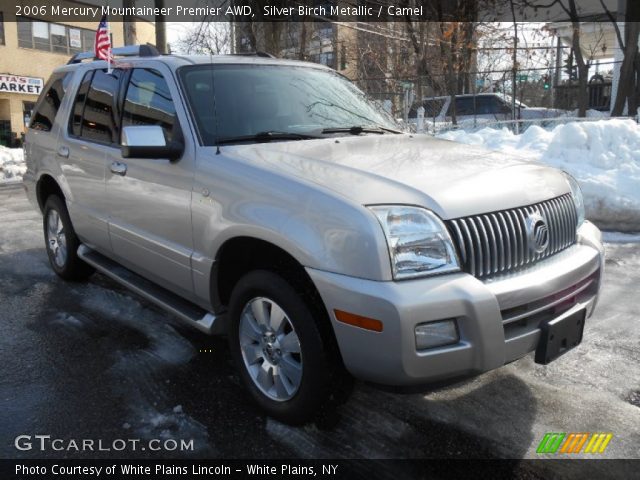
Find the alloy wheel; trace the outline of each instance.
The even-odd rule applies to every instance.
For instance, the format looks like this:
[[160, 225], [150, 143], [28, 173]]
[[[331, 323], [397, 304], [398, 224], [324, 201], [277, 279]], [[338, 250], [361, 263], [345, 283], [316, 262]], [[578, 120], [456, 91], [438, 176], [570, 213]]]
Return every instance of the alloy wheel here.
[[285, 311], [271, 299], [264, 297], [256, 297], [247, 302], [240, 317], [239, 340], [245, 366], [249, 375], [258, 389], [270, 399], [278, 401], [286, 401], [291, 399], [299, 389], [302, 379], [303, 365], [299, 338], [291, 321]]
[[56, 210], [52, 209], [48, 211], [47, 222], [47, 245], [50, 252], [57, 267], [63, 268], [67, 260], [67, 241], [64, 226], [59, 214]]

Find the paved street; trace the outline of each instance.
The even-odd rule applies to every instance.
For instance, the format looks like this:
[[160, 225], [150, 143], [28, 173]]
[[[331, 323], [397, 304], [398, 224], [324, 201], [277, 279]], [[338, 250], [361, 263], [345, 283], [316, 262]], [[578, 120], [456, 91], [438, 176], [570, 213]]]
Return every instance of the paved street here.
[[[0, 348], [0, 457], [154, 457], [151, 452], [87, 452], [83, 454], [16, 450], [13, 444], [16, 435], [45, 433], [63, 439], [167, 438], [194, 439], [194, 453], [161, 452], [156, 457], [193, 455], [198, 457], [379, 458], [466, 457], [536, 458], [535, 450], [545, 432], [612, 432], [614, 436], [604, 457], [640, 458], [640, 310], [637, 290], [640, 283], [640, 245], [638, 236], [608, 236], [606, 280], [599, 307], [587, 325], [583, 345], [548, 366], [535, 365], [531, 356], [466, 382], [424, 394], [393, 394], [358, 383], [353, 397], [328, 424], [293, 428], [269, 419], [253, 406], [232, 367], [225, 339], [206, 337], [182, 327], [173, 318], [98, 274], [87, 283], [64, 283], [49, 268], [42, 238], [40, 215], [31, 209], [20, 187], [1, 187], [0, 192]], [[605, 467], [594, 465], [594, 474]]]

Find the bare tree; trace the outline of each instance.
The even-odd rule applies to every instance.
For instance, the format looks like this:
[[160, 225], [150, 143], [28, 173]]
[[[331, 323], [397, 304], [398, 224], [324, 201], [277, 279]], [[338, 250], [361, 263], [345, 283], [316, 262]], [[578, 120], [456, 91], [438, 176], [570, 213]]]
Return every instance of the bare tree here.
[[231, 47], [231, 41], [230, 28], [229, 24], [218, 22], [212, 22], [204, 21], [187, 29], [184, 33], [180, 35], [176, 43], [176, 49], [181, 52], [187, 54], [200, 54], [215, 55], [229, 52]]
[[638, 48], [638, 44], [640, 37], [640, 24], [636, 21], [639, 17], [640, 13], [640, 2], [632, 0], [627, 0], [624, 2], [625, 8], [625, 17], [624, 40], [616, 19], [606, 6], [603, 0], [600, 0], [601, 5], [614, 27], [619, 45], [623, 52], [623, 60], [620, 69], [618, 87], [616, 96], [611, 113], [612, 116], [623, 116], [625, 105], [627, 105], [629, 113], [636, 112], [638, 108], [638, 79], [640, 75], [640, 61]]
[[585, 117], [588, 104], [588, 78], [590, 63], [586, 60], [581, 47], [581, 18], [578, 12], [576, 0], [550, 0], [547, 4], [542, 4], [538, 1], [526, 0], [516, 0], [522, 4], [525, 8], [540, 9], [545, 9], [557, 6], [563, 10], [571, 23], [572, 35], [571, 45], [576, 64], [578, 76], [578, 117]]

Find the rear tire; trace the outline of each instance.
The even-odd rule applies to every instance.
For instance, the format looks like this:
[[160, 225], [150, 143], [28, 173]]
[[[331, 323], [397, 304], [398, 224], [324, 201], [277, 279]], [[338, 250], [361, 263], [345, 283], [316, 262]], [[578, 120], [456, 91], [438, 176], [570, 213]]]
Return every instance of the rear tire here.
[[46, 201], [43, 216], [43, 226], [46, 248], [50, 263], [52, 268], [57, 275], [66, 280], [83, 280], [87, 278], [94, 272], [93, 268], [78, 257], [77, 252], [80, 242], [75, 233], [64, 201], [56, 195], [50, 195]]
[[340, 386], [351, 383], [343, 381], [347, 376], [336, 351], [321, 322], [327, 322], [326, 314], [278, 274], [264, 270], [256, 270], [247, 274], [238, 281], [232, 293], [229, 307], [230, 321], [229, 336], [230, 350], [244, 384], [260, 407], [273, 417], [288, 424], [301, 424], [318, 417], [335, 408], [334, 398], [343, 398], [336, 393]]

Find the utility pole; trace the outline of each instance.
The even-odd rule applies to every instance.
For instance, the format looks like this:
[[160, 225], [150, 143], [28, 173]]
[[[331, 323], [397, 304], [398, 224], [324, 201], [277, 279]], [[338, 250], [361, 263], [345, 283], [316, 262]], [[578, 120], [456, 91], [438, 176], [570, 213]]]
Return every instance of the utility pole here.
[[[124, 37], [124, 45], [133, 45], [137, 43], [137, 38], [136, 25], [134, 17], [130, 15], [125, 15], [123, 19]], [[123, 5], [126, 9], [131, 8], [135, 6], [135, 0], [123, 0]]]
[[561, 81], [562, 56], [563, 54], [562, 41], [556, 29], [554, 32], [557, 38], [555, 58], [555, 67], [553, 87], [552, 94], [552, 105], [555, 109], [559, 107], [557, 95], [558, 93], [558, 86], [560, 85]]
[[510, 5], [513, 19], [514, 35], [513, 61], [512, 76], [512, 119], [514, 120], [514, 124], [515, 133], [518, 134], [519, 130], [518, 122], [515, 122], [517, 119], [516, 103], [517, 89], [517, 61], [518, 39], [518, 25], [516, 19], [515, 13], [514, 0], [511, 0]]
[[[167, 43], [166, 38], [166, 32], [165, 15], [159, 14], [155, 16], [155, 25], [156, 47], [161, 54], [166, 54]], [[164, 0], [155, 0], [155, 6], [159, 12], [164, 8], [165, 3]]]

